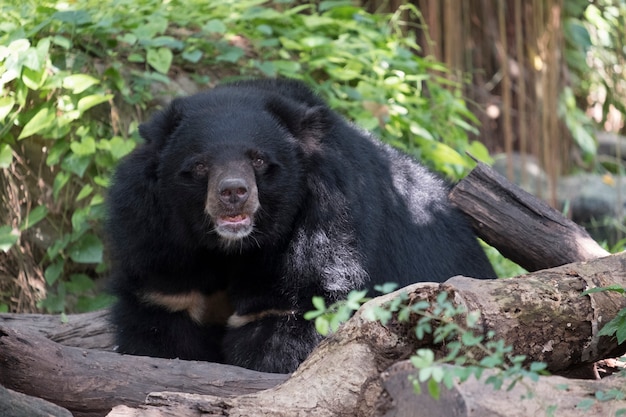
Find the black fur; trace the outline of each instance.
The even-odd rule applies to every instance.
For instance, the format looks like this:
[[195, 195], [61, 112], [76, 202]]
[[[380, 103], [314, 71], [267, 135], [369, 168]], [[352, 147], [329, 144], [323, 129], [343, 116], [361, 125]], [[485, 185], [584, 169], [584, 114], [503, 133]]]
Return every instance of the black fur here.
[[[301, 317], [311, 307], [312, 296], [321, 295], [329, 302], [343, 298], [350, 290], [387, 282], [403, 285], [419, 281], [441, 281], [458, 274], [484, 278], [494, 278], [494, 273], [463, 216], [449, 204], [446, 184], [418, 163], [349, 124], [300, 82], [283, 80], [258, 80], [225, 85], [201, 94], [176, 100], [139, 129], [145, 140], [118, 168], [108, 201], [108, 227], [112, 266], [113, 289], [120, 299], [112, 311], [121, 353], [219, 361], [269, 372], [292, 372], [320, 340], [312, 324]], [[229, 327], [213, 321], [191, 320], [189, 311], [172, 305], [192, 306], [190, 292], [207, 296], [225, 289], [235, 314]], [[162, 303], [146, 300], [146, 294], [165, 299]], [[167, 296], [182, 296], [172, 301]]]

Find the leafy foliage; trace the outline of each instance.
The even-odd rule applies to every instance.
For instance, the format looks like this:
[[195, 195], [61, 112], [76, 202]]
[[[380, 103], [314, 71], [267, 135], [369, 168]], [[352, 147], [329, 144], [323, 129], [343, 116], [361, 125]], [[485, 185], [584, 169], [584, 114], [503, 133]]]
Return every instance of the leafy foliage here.
[[[585, 0], [572, 0], [564, 3], [564, 37], [566, 42], [564, 55], [572, 80], [572, 87], [565, 88], [560, 98], [559, 112], [587, 160], [591, 160], [595, 156], [597, 145], [591, 133], [594, 128], [604, 130], [613, 112], [619, 114], [622, 122], [626, 116], [626, 106], [623, 101], [626, 96], [626, 79], [624, 75], [626, 61], [624, 51], [626, 43], [626, 3], [618, 0], [603, 0], [592, 2]], [[615, 161], [603, 161], [603, 168], [616, 173]], [[596, 127], [589, 118], [581, 109], [589, 108], [594, 115]], [[621, 128], [613, 126], [608, 130]]]
[[[414, 331], [418, 340], [432, 339], [432, 344], [445, 347], [446, 355], [438, 359], [432, 349], [418, 349], [410, 360], [418, 371], [412, 382], [416, 393], [421, 392], [421, 383], [425, 383], [431, 396], [439, 398], [442, 384], [450, 390], [455, 382], [463, 382], [473, 376], [478, 380], [482, 378], [484, 371], [489, 369], [497, 371], [485, 378], [485, 384], [490, 384], [497, 390], [504, 388], [510, 390], [525, 377], [535, 382], [540, 375], [547, 374], [545, 363], [537, 362], [526, 363], [526, 357], [522, 355], [512, 355], [512, 346], [505, 345], [503, 340], [495, 340], [492, 332], [484, 336], [473, 333], [480, 317], [480, 312], [467, 312], [463, 306], [455, 306], [447, 297], [447, 292], [441, 292], [434, 303], [423, 300], [409, 304], [406, 293], [401, 292], [385, 305], [372, 307], [363, 311], [364, 317], [386, 324], [394, 317], [401, 321], [414, 320], [418, 317]], [[322, 299], [314, 299], [315, 310], [307, 313], [304, 319], [315, 319], [316, 327], [321, 334], [326, 335], [337, 330], [340, 324], [346, 321], [367, 299], [364, 292], [352, 291], [346, 300], [337, 302], [327, 307]], [[389, 285], [377, 289], [383, 292], [390, 292], [395, 287]]]
[[[313, 297], [312, 303], [315, 310], [308, 311], [304, 315], [304, 319], [309, 320], [315, 320], [316, 329], [321, 335], [326, 336], [331, 333], [337, 331], [340, 325], [346, 322], [363, 304], [369, 300], [367, 296], [367, 291], [361, 290], [352, 290], [345, 300], [340, 300], [328, 306], [322, 297]], [[397, 284], [393, 283], [389, 283], [379, 286], [375, 286], [375, 290], [383, 294], [389, 293], [397, 288]], [[379, 313], [384, 314], [385, 309]]]
[[[626, 340], [626, 308], [622, 308], [615, 317], [604, 325], [598, 334], [599, 336], [616, 337], [618, 344], [623, 344]], [[614, 389], [607, 391], [596, 391], [594, 399], [583, 400], [577, 407], [584, 410], [589, 409], [598, 401], [623, 400], [626, 396], [626, 388], [621, 389]], [[615, 292], [626, 296], [626, 289], [616, 284], [605, 287], [592, 288], [583, 292], [582, 295], [586, 295], [599, 292], [608, 291]], [[626, 409], [618, 409], [615, 414], [617, 416], [622, 416], [626, 415]], [[618, 376], [624, 380], [626, 377], [626, 371], [621, 371]]]
[[200, 86], [210, 86], [220, 79], [244, 76], [283, 76], [303, 79], [315, 85], [331, 106], [392, 144], [420, 158], [449, 177], [460, 178], [473, 164], [464, 152], [485, 160], [489, 157], [481, 143], [467, 141], [475, 119], [463, 103], [460, 86], [447, 81], [445, 67], [427, 57], [419, 57], [415, 36], [403, 27], [402, 13], [419, 13], [411, 6], [392, 15], [372, 15], [346, 1], [328, 1], [313, 5], [287, 1], [237, 0], [220, 1], [94, 0], [22, 2], [7, 0], [0, 5], [3, 20], [0, 24], [0, 168], [8, 186], [2, 197], [8, 210], [0, 214], [0, 248], [9, 258], [21, 256], [33, 235], [42, 236], [44, 254], [36, 257], [34, 269], [41, 269], [49, 294], [39, 307], [51, 312], [98, 308], [108, 300], [101, 296], [93, 299], [96, 289], [93, 279], [106, 271], [106, 256], [101, 236], [104, 196], [114, 166], [138, 143], [137, 125], [162, 91], [171, 89], [171, 78], [186, 72]]
[[[387, 306], [388, 311], [380, 315], [381, 309], [372, 310], [371, 315], [372, 319], [387, 320], [390, 312], [396, 314], [399, 320], [407, 320], [413, 315], [420, 316], [414, 331], [419, 341], [429, 337], [434, 344], [444, 346], [447, 353], [443, 358], [437, 358], [431, 349], [420, 349], [409, 359], [418, 370], [417, 375], [412, 384], [417, 393], [421, 392], [421, 383], [426, 383], [429, 392], [435, 399], [440, 397], [441, 384], [451, 389], [454, 382], [462, 382], [473, 376], [479, 381], [487, 368], [498, 371], [485, 378], [485, 383], [490, 384], [498, 390], [505, 386], [507, 390], [512, 389], [522, 378], [527, 377], [536, 382], [540, 374], [545, 374], [546, 363], [535, 362], [525, 365], [526, 356], [520, 355], [511, 355], [512, 347], [505, 345], [503, 340], [495, 340], [492, 332], [485, 336], [476, 334], [472, 331], [476, 326], [480, 316], [480, 312], [467, 312], [463, 306], [456, 306], [448, 300], [446, 292], [441, 292], [433, 304], [426, 301], [420, 301], [410, 305], [402, 297], [398, 297]], [[453, 367], [447, 367], [443, 365], [452, 363]]]

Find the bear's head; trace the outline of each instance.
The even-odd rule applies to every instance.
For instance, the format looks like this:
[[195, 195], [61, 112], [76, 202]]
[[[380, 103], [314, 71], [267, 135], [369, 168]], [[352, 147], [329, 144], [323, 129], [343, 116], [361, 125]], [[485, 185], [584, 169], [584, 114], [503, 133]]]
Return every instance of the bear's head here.
[[306, 199], [307, 191], [305, 172], [308, 158], [320, 150], [331, 113], [327, 107], [314, 105], [267, 89], [260, 89], [248, 84], [219, 87], [209, 92], [175, 100], [149, 122], [140, 126], [141, 134], [157, 159], [157, 188], [160, 201], [168, 208], [170, 228], [173, 237], [195, 247], [199, 245], [227, 250], [244, 251], [250, 248], [272, 245], [288, 240], [298, 211]]

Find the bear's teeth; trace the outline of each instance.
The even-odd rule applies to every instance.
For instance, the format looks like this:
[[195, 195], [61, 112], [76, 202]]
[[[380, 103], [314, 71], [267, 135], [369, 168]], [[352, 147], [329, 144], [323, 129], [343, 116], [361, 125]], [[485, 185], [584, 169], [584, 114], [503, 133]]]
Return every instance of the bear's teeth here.
[[238, 215], [232, 216], [224, 216], [220, 219], [227, 222], [231, 222], [235, 223], [237, 222], [241, 222], [247, 219], [247, 216], [242, 214]]

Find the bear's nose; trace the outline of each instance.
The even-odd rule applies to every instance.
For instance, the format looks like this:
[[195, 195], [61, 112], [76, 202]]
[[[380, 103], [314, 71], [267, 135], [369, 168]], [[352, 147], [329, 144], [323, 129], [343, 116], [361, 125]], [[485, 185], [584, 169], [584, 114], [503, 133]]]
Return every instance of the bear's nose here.
[[227, 178], [220, 181], [218, 190], [220, 201], [229, 205], [236, 205], [245, 203], [249, 195], [249, 188], [245, 180], [238, 178]]

